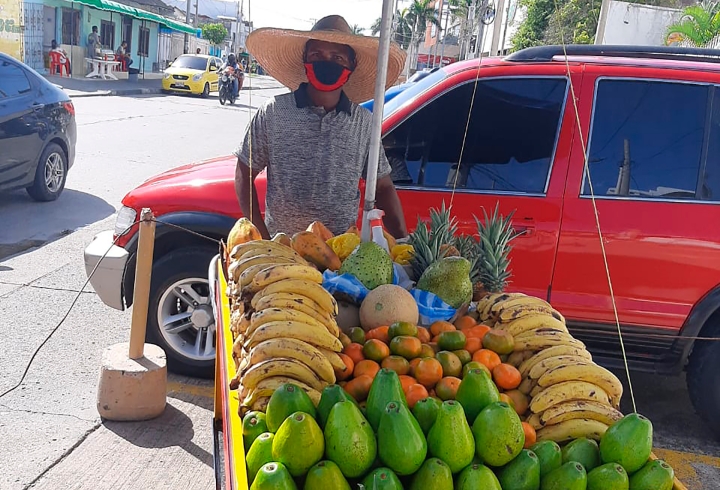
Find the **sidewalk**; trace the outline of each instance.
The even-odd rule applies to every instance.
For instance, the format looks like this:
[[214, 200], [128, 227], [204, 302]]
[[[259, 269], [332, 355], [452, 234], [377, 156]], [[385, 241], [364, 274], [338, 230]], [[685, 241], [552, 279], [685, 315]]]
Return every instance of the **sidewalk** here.
[[[143, 95], [161, 94], [161, 79], [139, 79], [134, 82], [123, 80], [80, 79], [46, 75], [45, 77], [51, 82], [62, 87], [71, 98], [103, 96], [120, 96]], [[257, 90], [282, 88], [281, 84], [271, 77], [267, 76], [246, 76], [242, 90]]]

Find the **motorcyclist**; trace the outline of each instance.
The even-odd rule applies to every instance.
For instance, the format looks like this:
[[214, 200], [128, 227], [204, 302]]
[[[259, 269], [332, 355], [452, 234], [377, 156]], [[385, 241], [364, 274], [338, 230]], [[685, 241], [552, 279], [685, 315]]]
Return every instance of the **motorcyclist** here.
[[237, 61], [236, 57], [234, 53], [230, 53], [227, 58], [226, 62], [222, 66], [220, 70], [221, 74], [224, 69], [228, 67], [232, 67], [234, 71], [233, 82], [233, 93], [236, 98], [239, 94], [239, 83], [240, 71], [241, 69]]

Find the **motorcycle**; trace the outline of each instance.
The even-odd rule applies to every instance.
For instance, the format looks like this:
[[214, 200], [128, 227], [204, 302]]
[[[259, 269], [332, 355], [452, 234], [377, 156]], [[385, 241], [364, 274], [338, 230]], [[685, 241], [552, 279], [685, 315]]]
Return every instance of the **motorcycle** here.
[[219, 100], [222, 106], [228, 101], [231, 105], [235, 103], [236, 97], [233, 88], [233, 82], [237, 77], [238, 81], [238, 91], [242, 86], [244, 75], [241, 71], [237, 73], [232, 67], [229, 66], [224, 69], [220, 75], [219, 86]]

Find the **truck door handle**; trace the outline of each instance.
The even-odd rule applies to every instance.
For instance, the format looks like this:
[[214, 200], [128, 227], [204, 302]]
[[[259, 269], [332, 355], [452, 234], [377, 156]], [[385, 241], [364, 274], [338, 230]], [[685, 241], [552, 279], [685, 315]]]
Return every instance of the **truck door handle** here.
[[517, 235], [521, 235], [526, 236], [531, 235], [535, 230], [535, 223], [533, 219], [529, 218], [518, 222], [517, 224], [513, 223], [513, 228]]

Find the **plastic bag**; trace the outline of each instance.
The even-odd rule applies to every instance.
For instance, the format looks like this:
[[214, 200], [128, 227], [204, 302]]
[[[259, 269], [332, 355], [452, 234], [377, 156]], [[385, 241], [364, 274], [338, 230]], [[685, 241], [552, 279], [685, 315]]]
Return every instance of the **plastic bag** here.
[[430, 292], [418, 289], [412, 289], [410, 292], [415, 299], [419, 310], [419, 323], [426, 326], [430, 325], [436, 321], [449, 321], [456, 315], [457, 310], [445, 302], [436, 295]]
[[[369, 291], [359, 280], [352, 275], [347, 273], [340, 275], [332, 271], [326, 270], [323, 274], [323, 282], [322, 286], [332, 294], [338, 293], [359, 304], [365, 299]], [[398, 285], [406, 289], [410, 289], [414, 284], [410, 279], [405, 269], [400, 264], [393, 263], [393, 280], [392, 284]]]

